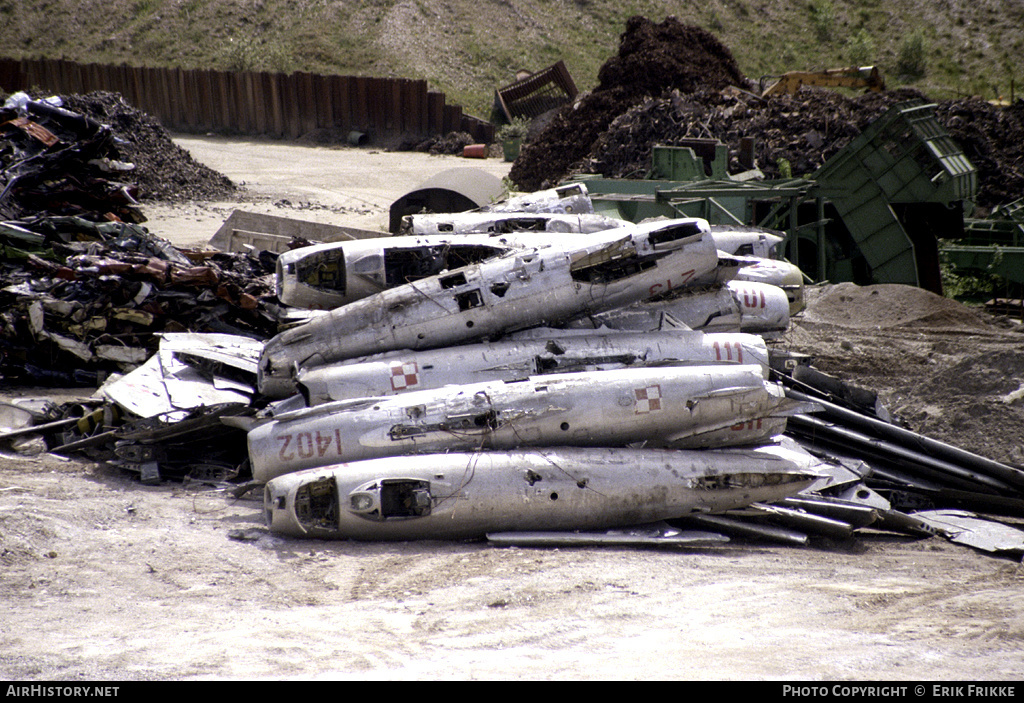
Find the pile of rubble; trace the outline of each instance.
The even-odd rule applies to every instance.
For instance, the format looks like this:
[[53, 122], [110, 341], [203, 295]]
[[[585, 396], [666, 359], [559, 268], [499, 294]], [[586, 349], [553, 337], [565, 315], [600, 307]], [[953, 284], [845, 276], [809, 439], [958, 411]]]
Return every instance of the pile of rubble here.
[[153, 117], [128, 104], [120, 94], [106, 91], [96, 91], [83, 95], [67, 95], [61, 97], [67, 109], [80, 113], [108, 126], [113, 134], [115, 148], [120, 158], [136, 165], [124, 178], [137, 187], [140, 200], [178, 201], [189, 200], [210, 200], [231, 196], [237, 188], [230, 179], [196, 160], [184, 149], [174, 143], [166, 129]]
[[[766, 99], [757, 98], [748, 93], [705, 90], [689, 93], [674, 88], [662, 97], [647, 99], [614, 119], [607, 130], [592, 146], [587, 158], [576, 164], [581, 170], [615, 178], [644, 178], [650, 170], [651, 150], [654, 145], [675, 145], [688, 138], [713, 138], [730, 145], [738, 145], [743, 137], [755, 136], [755, 162], [767, 178], [779, 177], [781, 161], [789, 162], [792, 174], [810, 174], [859, 134], [865, 126], [883, 114], [892, 105], [921, 96], [915, 91], [901, 90], [849, 99], [826, 90], [803, 90], [796, 96], [781, 95]], [[733, 153], [729, 169], [735, 173], [744, 169]]]
[[1024, 189], [1024, 100], [1019, 99], [1009, 107], [998, 107], [978, 98], [937, 102], [936, 115], [978, 171], [979, 186], [977, 200], [979, 205], [989, 208], [1019, 200]]
[[649, 96], [660, 94], [665, 88], [676, 87], [688, 93], [701, 89], [717, 90], [728, 86], [746, 84], [730, 51], [703, 29], [683, 24], [671, 16], [660, 25], [638, 16], [629, 19], [621, 42], [619, 55], [607, 61], [599, 73], [599, 86], [575, 104], [562, 107], [542, 133], [524, 147], [508, 175], [525, 192], [551, 187], [574, 169], [579, 162], [587, 157], [593, 144], [615, 118]]
[[[833, 91], [804, 87], [793, 96], [779, 95], [763, 98], [749, 91], [749, 81], [739, 73], [729, 50], [703, 31], [669, 18], [659, 25], [635, 16], [622, 36], [619, 55], [609, 60], [601, 70], [599, 87], [572, 106], [563, 107], [545, 130], [524, 147], [509, 176], [524, 191], [547, 187], [578, 173], [597, 173], [607, 177], [643, 178], [651, 170], [651, 148], [656, 144], [673, 145], [686, 138], [712, 138], [728, 145], [735, 154], [743, 137], [755, 138], [755, 164], [769, 178], [779, 177], [785, 161], [794, 176], [808, 176], [862, 131], [864, 127], [896, 103], [926, 96], [911, 88], [847, 98]], [[937, 116], [979, 171], [978, 204], [987, 207], [1016, 200], [1024, 190], [1024, 100], [1004, 109], [974, 98], [937, 102]], [[734, 156], [729, 170], [735, 174], [745, 169]]]
[[424, 139], [404, 142], [397, 147], [396, 151], [413, 151], [437, 155], [462, 155], [465, 147], [475, 143], [474, 137], [466, 132], [450, 132], [445, 135], [437, 135]]

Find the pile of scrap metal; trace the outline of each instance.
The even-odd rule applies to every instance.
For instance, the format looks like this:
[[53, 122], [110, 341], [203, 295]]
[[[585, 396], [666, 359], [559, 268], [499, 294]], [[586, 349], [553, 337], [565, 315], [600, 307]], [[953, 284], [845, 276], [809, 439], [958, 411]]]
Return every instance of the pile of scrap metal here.
[[277, 330], [271, 302], [276, 255], [197, 253], [196, 261], [139, 225], [120, 222], [97, 223], [76, 217], [37, 217], [0, 223], [0, 379], [6, 384], [68, 387], [97, 386], [107, 375], [131, 370], [157, 352], [158, 334], [167, 332], [206, 331], [265, 338]]
[[110, 128], [86, 116], [63, 109], [59, 97], [33, 101], [23, 92], [10, 96], [0, 111], [0, 217], [13, 220], [31, 214], [42, 215], [80, 216], [93, 220], [112, 220], [137, 223], [146, 221], [137, 207], [135, 187], [110, 177], [134, 169], [134, 165], [117, 159]]
[[1024, 518], [1024, 471], [911, 431], [895, 423], [878, 401], [876, 393], [851, 386], [808, 365], [798, 365], [790, 374], [776, 374], [786, 388], [786, 397], [803, 402], [815, 402], [821, 410], [813, 415], [791, 416], [786, 433], [815, 456], [849, 469], [849, 480], [874, 493], [869, 504], [890, 507], [906, 512], [925, 527], [956, 541], [988, 551], [1024, 556], [1024, 531], [966, 511], [971, 510], [987, 515]]
[[907, 469], [909, 453], [926, 454], [915, 434], [894, 469], [893, 448], [869, 452], [876, 444], [823, 444], [821, 427], [838, 423], [834, 401], [871, 406], [851, 389], [822, 382], [798, 359], [769, 351], [765, 339], [784, 331], [803, 302], [800, 273], [771, 257], [779, 237], [765, 230], [712, 228], [702, 219], [661, 219], [635, 225], [592, 216], [585, 187], [576, 184], [468, 214], [408, 216], [401, 236], [313, 245], [277, 257], [276, 295], [288, 311], [278, 317], [284, 328], [264, 341], [235, 335], [164, 334], [156, 354], [142, 366], [100, 390], [129, 421], [79, 436], [65, 432], [54, 452], [87, 451], [138, 472], [145, 481], [187, 477], [262, 486], [266, 521], [273, 532], [304, 537], [368, 539], [489, 539], [497, 544], [719, 544], [734, 536], [806, 544], [814, 536], [845, 540], [864, 527], [914, 534], [978, 534], [977, 526], [950, 528], [957, 515], [910, 515], [911, 496], [927, 496], [937, 507], [950, 507], [951, 488], [980, 508], [1002, 505], [1009, 514], [1021, 514], [1021, 472], [999, 464], [998, 475], [969, 485], [951, 457], [917, 462], [921, 469]]

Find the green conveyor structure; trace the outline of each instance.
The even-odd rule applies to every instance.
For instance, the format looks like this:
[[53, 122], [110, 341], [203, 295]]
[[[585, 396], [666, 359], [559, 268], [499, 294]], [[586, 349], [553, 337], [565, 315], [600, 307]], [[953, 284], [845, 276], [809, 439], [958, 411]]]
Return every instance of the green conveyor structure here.
[[812, 280], [849, 281], [861, 284], [902, 283], [941, 292], [939, 268], [939, 240], [964, 238], [964, 212], [971, 212], [977, 187], [977, 171], [935, 116], [935, 105], [918, 100], [896, 104], [807, 178], [757, 179], [755, 170], [735, 177], [727, 175], [728, 148], [699, 139], [679, 146], [653, 148], [651, 177], [644, 179], [584, 178], [597, 211], [636, 222], [649, 217], [702, 217], [714, 224], [756, 225], [782, 231], [787, 235], [786, 254]]

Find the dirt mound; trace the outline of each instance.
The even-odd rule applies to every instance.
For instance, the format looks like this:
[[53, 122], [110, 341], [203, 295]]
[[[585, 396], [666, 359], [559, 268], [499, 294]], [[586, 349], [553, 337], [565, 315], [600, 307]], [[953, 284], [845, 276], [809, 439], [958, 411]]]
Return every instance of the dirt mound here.
[[1024, 449], [1020, 429], [1024, 424], [1024, 394], [1018, 391], [1024, 384], [1024, 358], [1019, 352], [1022, 340], [1021, 328], [977, 310], [918, 288], [891, 284], [862, 287], [849, 283], [806, 288], [807, 309], [796, 317], [786, 340], [788, 350], [812, 355], [816, 368], [864, 388], [878, 392], [882, 403], [899, 423], [926, 436], [1004, 463], [1024, 465]]
[[967, 358], [936, 374], [922, 384], [916, 391], [923, 396], [941, 397], [943, 393], [968, 397], [993, 396], [1002, 403], [1009, 404], [1015, 400], [1009, 395], [1014, 393], [1024, 385], [1024, 356], [1015, 350], [1006, 350], [986, 355], [984, 364], [976, 358]]
[[711, 34], [700, 28], [683, 24], [672, 16], [659, 24], [638, 15], [628, 19], [625, 31], [621, 37], [619, 54], [605, 63], [600, 70], [598, 87], [577, 104], [564, 107], [544, 132], [524, 148], [510, 172], [510, 179], [525, 190], [534, 190], [554, 184], [576, 163], [587, 156], [596, 139], [614, 119], [645, 98], [674, 88], [687, 93], [699, 90], [718, 90], [728, 85], [746, 86], [747, 82], [741, 73], [730, 51]]
[[119, 175], [119, 179], [137, 185], [139, 199], [174, 201], [189, 200], [211, 200], [231, 195], [235, 190], [235, 185], [225, 176], [194, 160], [188, 152], [173, 143], [169, 134], [156, 119], [126, 103], [120, 94], [104, 91], [96, 91], [88, 94], [62, 96], [64, 107], [73, 112], [83, 114], [109, 126], [114, 135], [117, 158], [135, 164], [135, 170]]
[[825, 323], [849, 329], [888, 329], [916, 325], [968, 329], [983, 329], [991, 325], [990, 318], [962, 304], [920, 288], [895, 284], [861, 286], [851, 283], [842, 283], [819, 288], [808, 288], [807, 293], [807, 308], [803, 314], [804, 320], [814, 323]]

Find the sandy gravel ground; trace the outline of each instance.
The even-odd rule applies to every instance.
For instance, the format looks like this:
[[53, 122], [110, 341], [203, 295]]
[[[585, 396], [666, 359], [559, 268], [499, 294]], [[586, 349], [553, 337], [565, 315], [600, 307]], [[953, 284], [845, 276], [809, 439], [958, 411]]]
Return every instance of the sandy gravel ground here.
[[[793, 681], [848, 680], [1017, 680], [1024, 674], [1024, 572], [1020, 564], [946, 542], [865, 531], [851, 544], [816, 543], [806, 548], [730, 544], [712, 549], [499, 549], [484, 543], [325, 543], [277, 538], [263, 529], [258, 501], [238, 500], [214, 488], [176, 484], [145, 487], [117, 469], [58, 459], [4, 455], [0, 465], [0, 678], [16, 680], [319, 679], [701, 679]], [[356, 226], [385, 222], [388, 204], [439, 168], [465, 165], [465, 160], [197, 138], [179, 140], [197, 158], [248, 186], [247, 202], [147, 208], [151, 230], [184, 245], [207, 241], [233, 207], [257, 207], [276, 214]], [[856, 331], [833, 332], [828, 350], [839, 349], [837, 337], [860, 344]], [[958, 337], [943, 340], [945, 353], [955, 354]], [[812, 345], [813, 324], [797, 340]], [[500, 173], [508, 164], [477, 162]]]
[[390, 152], [373, 149], [306, 147], [270, 140], [225, 140], [217, 137], [176, 137], [175, 142], [189, 151], [195, 159], [227, 176], [241, 187], [238, 202], [198, 202], [170, 205], [148, 205], [143, 209], [149, 220], [145, 227], [183, 248], [205, 244], [234, 209], [318, 222], [387, 232], [390, 206], [395, 200], [439, 173], [454, 168], [473, 168], [500, 179], [507, 175], [512, 165], [499, 159], [468, 159], [451, 156], [437, 156], [416, 152]]

